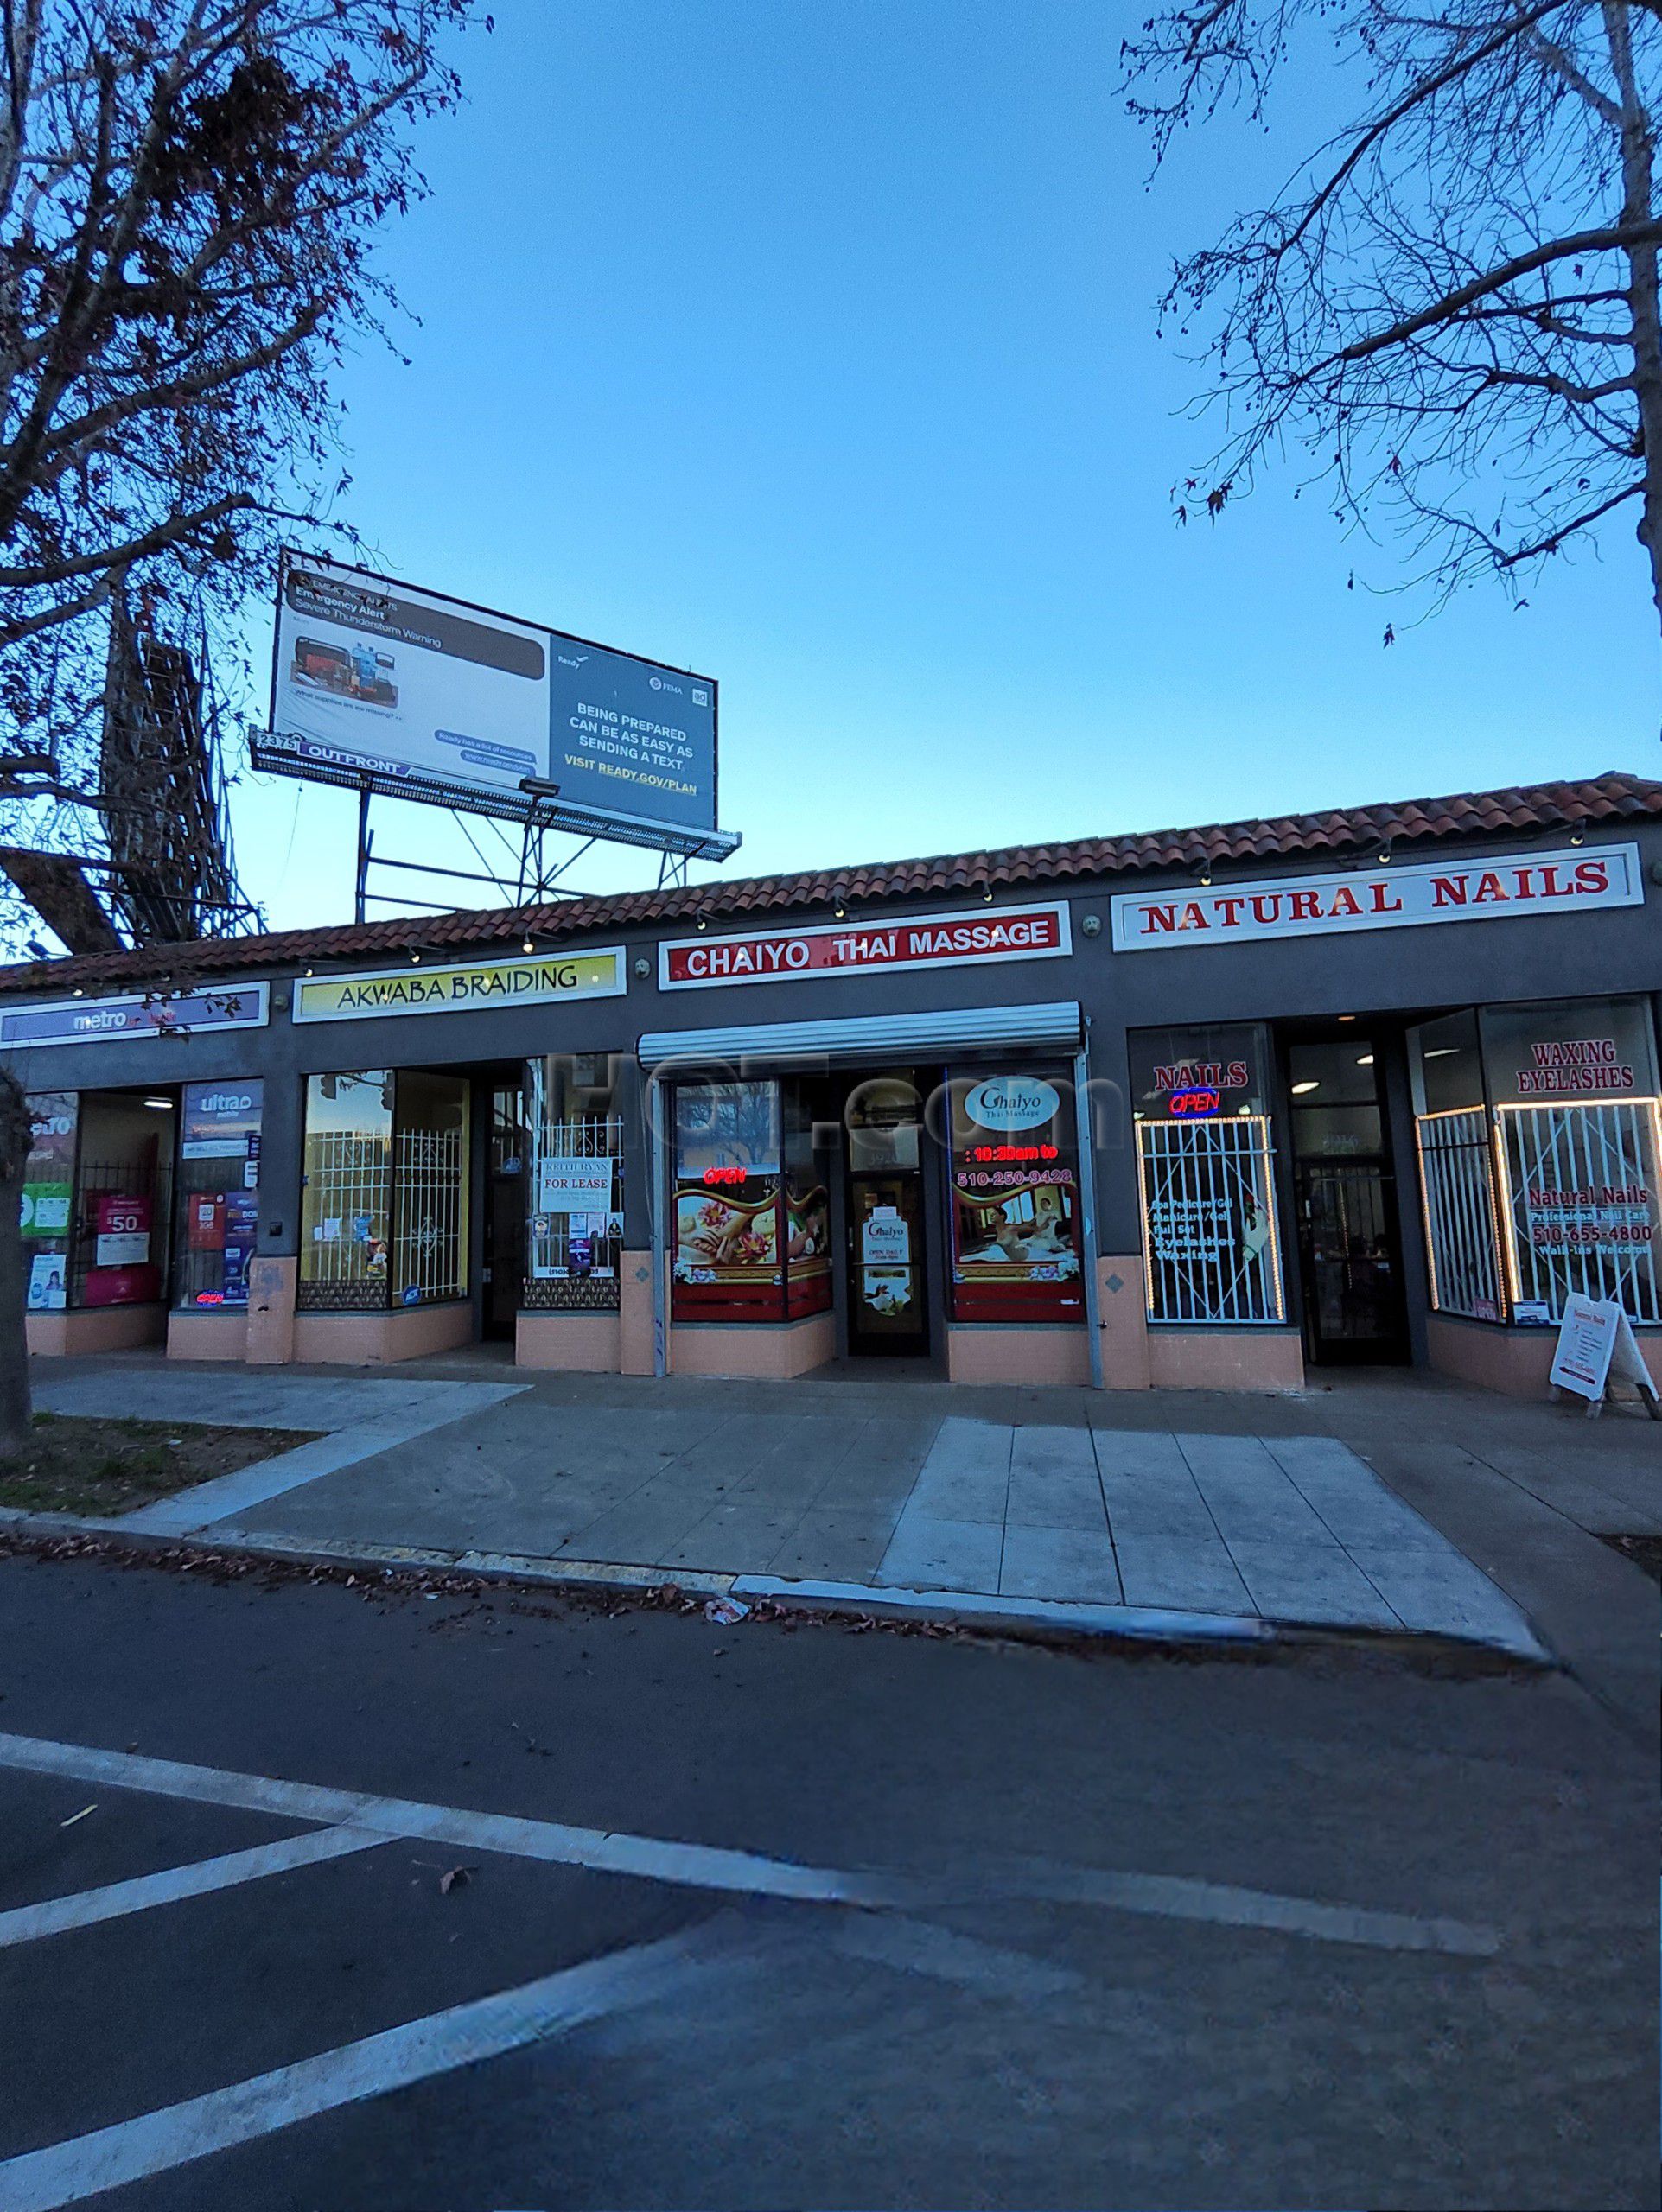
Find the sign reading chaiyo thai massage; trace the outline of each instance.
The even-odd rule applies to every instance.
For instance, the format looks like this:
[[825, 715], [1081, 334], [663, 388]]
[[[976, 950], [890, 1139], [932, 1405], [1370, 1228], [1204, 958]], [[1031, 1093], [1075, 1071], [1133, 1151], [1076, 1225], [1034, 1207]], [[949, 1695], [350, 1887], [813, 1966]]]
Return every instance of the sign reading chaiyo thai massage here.
[[0, 1012], [0, 1049], [16, 1049], [92, 1041], [188, 1036], [213, 1032], [264, 1026], [268, 1019], [268, 988], [264, 982], [221, 989], [206, 987], [176, 993], [136, 994], [100, 999], [73, 998]]
[[1014, 960], [1067, 956], [1072, 950], [1068, 909], [1064, 904], [999, 909], [984, 906], [977, 909], [895, 922], [843, 922], [738, 936], [700, 937], [659, 944], [659, 988], [668, 989], [808, 979], [847, 973], [989, 964]]
[[1118, 951], [1134, 951], [1519, 917], [1581, 912], [1643, 905], [1644, 894], [1639, 848], [1630, 843], [1600, 848], [1494, 855], [1477, 860], [1378, 866], [1336, 873], [1120, 895], [1111, 900], [1113, 947]]
[[397, 969], [303, 979], [296, 984], [292, 1015], [296, 1023], [400, 1015], [432, 1015], [619, 995], [627, 990], [624, 950], [614, 947], [564, 956], [528, 956], [517, 959], [452, 965], [408, 965]]

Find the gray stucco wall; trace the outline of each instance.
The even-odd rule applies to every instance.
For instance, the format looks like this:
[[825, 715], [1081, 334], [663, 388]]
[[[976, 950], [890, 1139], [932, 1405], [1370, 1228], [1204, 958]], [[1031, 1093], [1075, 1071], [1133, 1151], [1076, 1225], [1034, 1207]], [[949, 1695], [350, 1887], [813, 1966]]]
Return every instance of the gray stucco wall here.
[[[477, 1065], [555, 1052], [633, 1052], [642, 1032], [1077, 999], [1090, 1017], [1100, 1249], [1134, 1252], [1141, 1242], [1127, 1104], [1127, 1031], [1145, 1027], [1368, 1014], [1417, 1015], [1455, 1006], [1619, 994], [1662, 995], [1662, 823], [1589, 832], [1582, 857], [1614, 842], [1640, 845], [1647, 901], [1640, 908], [1548, 912], [1289, 940], [1162, 944], [1160, 950], [1114, 952], [1109, 906], [1115, 893], [1194, 887], [1195, 877], [1171, 873], [1028, 888], [975, 912], [1064, 900], [1072, 909], [1073, 949], [1070, 957], [662, 992], [657, 983], [659, 938], [688, 936], [685, 926], [597, 933], [595, 942], [627, 946], [627, 995], [549, 1007], [295, 1025], [285, 1005], [294, 967], [252, 970], [273, 984], [274, 1010], [265, 1030], [137, 1041], [96, 1041], [10, 1052], [5, 1058], [30, 1090], [81, 1090], [259, 1076], [265, 1083], [259, 1250], [283, 1255], [296, 1249], [302, 1079], [311, 1071], [361, 1067]], [[627, 1089], [626, 1238], [635, 1246], [646, 1241], [638, 1073]], [[1553, 850], [1568, 842], [1563, 833], [1448, 845], [1402, 854], [1400, 866]], [[1262, 861], [1216, 870], [1214, 887], [1334, 872], [1332, 860], [1299, 865]], [[806, 912], [712, 922], [708, 938], [828, 923], [829, 914]], [[875, 922], [965, 909], [974, 902], [963, 896], [874, 908], [852, 918]], [[1410, 1284], [1423, 1281], [1416, 1210], [1404, 1204]], [[1412, 1164], [1400, 1147], [1406, 1100], [1387, 1067], [1402, 1185]], [[518, 952], [513, 944], [443, 957], [481, 961]], [[396, 963], [392, 955], [333, 964], [343, 972]], [[1097, 915], [1101, 933], [1086, 937], [1080, 924]], [[646, 979], [633, 973], [637, 957], [650, 964]]]

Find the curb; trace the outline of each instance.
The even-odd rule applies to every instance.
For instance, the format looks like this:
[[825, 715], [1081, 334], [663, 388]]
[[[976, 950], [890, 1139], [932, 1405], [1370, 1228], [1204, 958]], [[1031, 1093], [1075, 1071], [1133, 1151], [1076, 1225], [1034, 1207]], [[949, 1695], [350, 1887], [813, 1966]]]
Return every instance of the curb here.
[[387, 1573], [407, 1571], [462, 1574], [487, 1582], [584, 1593], [645, 1596], [672, 1586], [690, 1598], [723, 1597], [815, 1618], [854, 1618], [927, 1627], [951, 1627], [1040, 1643], [1095, 1642], [1261, 1650], [1295, 1646], [1384, 1651], [1410, 1657], [1481, 1659], [1559, 1672], [1564, 1665], [1538, 1639], [1515, 1645], [1451, 1635], [1161, 1609], [1009, 1598], [982, 1593], [905, 1588], [561, 1560], [471, 1549], [455, 1551], [322, 1539], [307, 1546], [278, 1542], [236, 1531], [159, 1532], [111, 1520], [0, 1507], [0, 1531], [35, 1543], [80, 1537], [137, 1554], [163, 1558], [186, 1552], [300, 1567]]
[[1211, 1645], [1267, 1649], [1297, 1646], [1388, 1652], [1413, 1658], [1481, 1658], [1541, 1671], [1564, 1671], [1564, 1664], [1537, 1637], [1508, 1643], [1436, 1630], [1383, 1630], [1364, 1624], [1328, 1623], [1143, 1607], [1009, 1598], [989, 1594], [738, 1576], [730, 1586], [734, 1599], [821, 1615], [827, 1614], [952, 1625], [1035, 1642], [1077, 1642], [1082, 1638], [1183, 1647]]
[[1024, 1599], [969, 1592], [808, 1580], [794, 1581], [767, 1576], [739, 1576], [733, 1580], [731, 1593], [737, 1599], [881, 1618], [923, 1619], [1007, 1633], [1020, 1628], [1070, 1638], [1090, 1636], [1188, 1643], [1206, 1642], [1263, 1644], [1279, 1640], [1277, 1625], [1258, 1617]]
[[305, 1545], [279, 1542], [234, 1530], [163, 1531], [87, 1516], [0, 1508], [0, 1537], [9, 1534], [35, 1541], [79, 1536], [137, 1554], [163, 1556], [182, 1551], [262, 1560], [281, 1564], [360, 1569], [412, 1570], [469, 1574], [483, 1580], [638, 1594], [671, 1585], [691, 1595], [721, 1596], [729, 1593], [735, 1577], [702, 1571], [652, 1568], [471, 1550], [430, 1549], [324, 1539]]

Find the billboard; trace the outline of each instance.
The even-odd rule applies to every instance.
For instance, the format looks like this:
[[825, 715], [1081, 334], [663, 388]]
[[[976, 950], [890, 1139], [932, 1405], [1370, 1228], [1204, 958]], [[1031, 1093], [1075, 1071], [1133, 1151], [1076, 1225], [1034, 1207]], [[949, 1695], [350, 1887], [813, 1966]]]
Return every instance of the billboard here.
[[259, 764], [464, 807], [474, 798], [492, 811], [523, 811], [529, 801], [524, 781], [552, 787], [561, 821], [608, 834], [607, 824], [629, 827], [646, 842], [661, 831], [676, 848], [731, 848], [716, 832], [716, 687], [714, 681], [334, 563], [289, 554], [281, 569], [269, 749], [283, 757]]

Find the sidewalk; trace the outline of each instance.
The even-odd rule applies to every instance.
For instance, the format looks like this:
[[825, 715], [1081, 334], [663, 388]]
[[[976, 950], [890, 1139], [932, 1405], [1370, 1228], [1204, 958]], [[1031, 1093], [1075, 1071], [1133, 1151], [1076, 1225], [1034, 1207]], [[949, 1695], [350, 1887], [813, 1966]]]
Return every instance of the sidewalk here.
[[1060, 1607], [1103, 1627], [1157, 1613], [1200, 1622], [1439, 1635], [1540, 1657], [1567, 1589], [1607, 1611], [1608, 1658], [1633, 1690], [1654, 1654], [1632, 1643], [1632, 1614], [1596, 1593], [1613, 1570], [1628, 1610], [1648, 1591], [1642, 1576], [1580, 1532], [1662, 1533], [1662, 1455], [1649, 1425], [1610, 1414], [1601, 1423], [1399, 1372], [1291, 1395], [978, 1389], [845, 1371], [786, 1384], [520, 1374], [481, 1359], [421, 1362], [390, 1373], [189, 1368], [138, 1353], [40, 1368], [38, 1400], [48, 1409], [333, 1430], [320, 1440], [125, 1517], [133, 1529], [318, 1549], [513, 1560], [638, 1580], [715, 1576], [749, 1594], [868, 1598], [875, 1605], [986, 1600], [989, 1611], [1055, 1619]]

